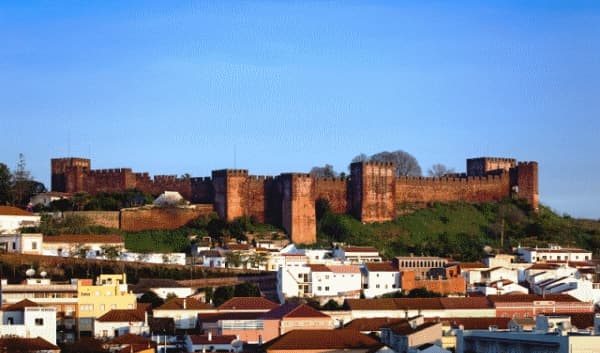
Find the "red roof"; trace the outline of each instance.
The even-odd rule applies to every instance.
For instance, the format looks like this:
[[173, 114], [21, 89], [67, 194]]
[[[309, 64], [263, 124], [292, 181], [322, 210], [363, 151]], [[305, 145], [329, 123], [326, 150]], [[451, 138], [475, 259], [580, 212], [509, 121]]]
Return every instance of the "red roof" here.
[[355, 319], [345, 325], [344, 327], [350, 329], [354, 329], [362, 332], [367, 331], [379, 331], [381, 327], [387, 326], [399, 323], [405, 321], [405, 319], [394, 318], [384, 317], [378, 318], [363, 318]]
[[27, 307], [42, 307], [42, 305], [34, 302], [28, 299], [25, 299], [11, 305], [8, 305], [1, 310], [6, 311], [23, 311]]
[[143, 322], [145, 319], [145, 315], [143, 310], [135, 309], [113, 309], [96, 319], [97, 321], [102, 322]]
[[494, 304], [501, 303], [525, 302], [542, 301], [569, 302], [581, 302], [581, 301], [569, 295], [565, 294], [548, 294], [544, 296], [533, 294], [508, 294], [504, 295], [492, 295], [488, 296], [489, 300]]
[[215, 309], [212, 305], [204, 303], [192, 298], [173, 298], [162, 305], [154, 310], [204, 310]]
[[0, 216], [35, 216], [34, 214], [12, 206], [0, 206]]
[[153, 344], [154, 342], [149, 338], [144, 337], [139, 335], [129, 334], [123, 334], [125, 335], [118, 336], [108, 341], [107, 344], [121, 345], [122, 344]]
[[294, 330], [283, 335], [267, 343], [265, 349], [267, 352], [275, 350], [292, 350], [296, 351], [305, 350], [322, 350], [326, 349], [333, 350], [337, 350], [365, 348], [373, 348], [381, 345], [378, 339], [362, 334], [358, 331], [350, 329], [339, 329], [337, 330]]
[[412, 334], [433, 326], [438, 324], [438, 322], [426, 322], [420, 325], [413, 327], [407, 320], [403, 322], [388, 326], [391, 331], [398, 335], [403, 336]]
[[219, 321], [226, 320], [241, 320], [239, 321], [248, 320], [256, 320], [262, 317], [265, 312], [223, 312], [219, 313], [202, 313], [198, 314], [198, 320], [203, 323], [215, 323]]
[[449, 297], [439, 298], [442, 305], [444, 309], [490, 309], [494, 307], [486, 297], [459, 297], [455, 298]]
[[398, 269], [390, 262], [368, 262], [370, 263], [365, 263], [366, 269], [370, 272], [398, 272]]
[[235, 297], [228, 300], [222, 304], [217, 308], [220, 310], [263, 310], [267, 311], [272, 309], [278, 307], [278, 304], [271, 301], [265, 298], [261, 297]]
[[197, 345], [220, 344], [229, 344], [236, 339], [236, 335], [223, 335], [219, 336], [213, 334], [210, 341], [208, 335], [189, 335], [193, 345]]
[[486, 297], [459, 297], [455, 298], [391, 298], [369, 299], [346, 299], [346, 305], [351, 310], [407, 310], [416, 309], [431, 310], [454, 309], [483, 309], [492, 308], [492, 306]]
[[32, 338], [10, 337], [4, 337], [0, 339], [0, 347], [9, 349], [18, 347], [24, 350], [34, 351], [49, 350], [54, 350], [58, 351], [60, 348], [53, 344], [40, 337]]
[[273, 309], [266, 313], [261, 317], [264, 319], [272, 319], [295, 318], [330, 318], [329, 316], [307, 305], [303, 304], [298, 305], [296, 304], [285, 304]]
[[43, 241], [47, 243], [100, 243], [104, 244], [109, 243], [116, 243], [120, 244], [125, 243], [121, 235], [61, 235], [47, 236], [43, 236]]
[[306, 267], [309, 267], [312, 272], [331, 272], [331, 270], [326, 265], [320, 264], [307, 264]]

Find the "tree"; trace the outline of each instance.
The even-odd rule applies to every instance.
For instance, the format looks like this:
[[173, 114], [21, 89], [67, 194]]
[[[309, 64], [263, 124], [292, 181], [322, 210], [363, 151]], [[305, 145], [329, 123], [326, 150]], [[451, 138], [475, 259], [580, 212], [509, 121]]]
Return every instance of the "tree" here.
[[0, 205], [4, 205], [12, 203], [11, 187], [12, 181], [12, 176], [10, 170], [6, 164], [0, 163]]
[[234, 294], [234, 287], [232, 286], [221, 286], [216, 289], [213, 296], [213, 302], [215, 306], [218, 306], [222, 304], [226, 301], [232, 298]]
[[260, 291], [259, 287], [255, 284], [250, 282], [245, 282], [238, 284], [234, 287], [233, 296], [236, 297], [260, 297]]
[[226, 267], [230, 268], [232, 267], [237, 268], [241, 266], [242, 264], [242, 258], [240, 253], [235, 251], [232, 251], [225, 253], [226, 265]]
[[328, 164], [327, 164], [323, 167], [315, 166], [310, 170], [310, 174], [314, 177], [323, 178], [333, 178], [337, 176], [337, 174], [334, 170], [332, 165]]
[[102, 253], [103, 253], [105, 258], [112, 261], [117, 259], [120, 255], [121, 254], [121, 250], [119, 247], [115, 246], [107, 245], [103, 245], [104, 246], [101, 246]]
[[428, 170], [428, 175], [432, 177], [442, 177], [446, 175], [455, 173], [455, 170], [452, 168], [448, 168], [444, 165], [438, 163], [438, 164], [431, 165], [433, 166]]
[[30, 196], [29, 193], [31, 177], [30, 172], [26, 168], [25, 156], [21, 153], [19, 155], [19, 161], [16, 169], [13, 175], [13, 191], [15, 204], [19, 206], [23, 206], [27, 204]]
[[154, 308], [158, 307], [164, 304], [164, 300], [158, 296], [155, 292], [151, 291], [147, 291], [139, 298], [138, 302], [143, 303], [150, 303], [153, 309]]
[[372, 155], [369, 160], [377, 162], [391, 162], [395, 164], [396, 168], [396, 176], [420, 176], [422, 173], [421, 168], [417, 161], [415, 157], [410, 154], [406, 152], [401, 150], [391, 152], [385, 151]]
[[365, 162], [369, 161], [369, 157], [366, 154], [362, 153], [354, 157], [351, 161], [351, 163], [361, 162]]

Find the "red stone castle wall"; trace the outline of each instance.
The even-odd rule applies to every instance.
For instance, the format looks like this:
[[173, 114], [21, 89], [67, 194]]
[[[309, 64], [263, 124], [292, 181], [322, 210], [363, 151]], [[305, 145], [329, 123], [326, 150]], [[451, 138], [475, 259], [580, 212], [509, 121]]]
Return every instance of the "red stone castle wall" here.
[[348, 193], [348, 179], [334, 178], [316, 178], [314, 181], [314, 185], [315, 201], [319, 199], [324, 199], [328, 201], [333, 212], [341, 214], [349, 212]]

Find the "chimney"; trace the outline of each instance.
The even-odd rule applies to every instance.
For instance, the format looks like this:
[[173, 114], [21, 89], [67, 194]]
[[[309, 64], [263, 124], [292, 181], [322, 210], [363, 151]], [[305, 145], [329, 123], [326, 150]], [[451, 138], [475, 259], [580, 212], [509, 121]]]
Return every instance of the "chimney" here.
[[211, 342], [212, 340], [212, 332], [210, 331], [208, 331], [208, 341]]

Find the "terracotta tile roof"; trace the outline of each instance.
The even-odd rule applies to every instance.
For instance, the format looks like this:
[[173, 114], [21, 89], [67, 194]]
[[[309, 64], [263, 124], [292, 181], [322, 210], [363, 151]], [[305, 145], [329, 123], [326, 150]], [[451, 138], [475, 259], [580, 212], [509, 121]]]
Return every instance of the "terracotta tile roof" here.
[[223, 257], [223, 256], [219, 251], [215, 250], [209, 250], [207, 251], [201, 251], [200, 254], [201, 256], [208, 257]]
[[381, 317], [379, 318], [363, 318], [355, 319], [345, 325], [344, 328], [352, 329], [364, 332], [365, 331], [379, 331], [381, 327], [388, 325], [393, 325], [406, 320], [386, 317]]
[[391, 298], [369, 299], [347, 299], [345, 305], [351, 310], [397, 310], [418, 309], [431, 310], [454, 309], [485, 309], [493, 307], [486, 297], [470, 297], [444, 298]]
[[360, 273], [360, 269], [358, 266], [348, 265], [332, 265], [328, 266], [329, 270], [333, 273]]
[[11, 305], [7, 305], [7, 306], [1, 309], [4, 311], [23, 311], [27, 307], [42, 307], [42, 305], [34, 302], [28, 299], [25, 299]]
[[267, 352], [275, 350], [293, 350], [297, 351], [304, 350], [338, 350], [380, 347], [381, 345], [378, 340], [369, 336], [362, 334], [358, 331], [349, 329], [340, 329], [336, 330], [295, 330], [287, 333], [267, 343], [263, 348]]
[[296, 304], [285, 304], [273, 309], [266, 313], [261, 317], [264, 319], [273, 319], [296, 318], [330, 318], [329, 316], [307, 305], [303, 304], [298, 305]]
[[[162, 305], [154, 310], [205, 310], [214, 309], [212, 305], [204, 303], [192, 298], [173, 298]], [[184, 301], [186, 309], [184, 309]]]
[[264, 310], [266, 311], [278, 307], [278, 304], [271, 301], [265, 298], [261, 297], [235, 297], [228, 300], [222, 304], [217, 308], [220, 310]]
[[570, 302], [581, 302], [581, 301], [569, 295], [565, 294], [548, 294], [544, 296], [533, 294], [514, 294], [510, 295], [492, 295], [488, 296], [489, 299], [494, 305], [498, 303], [526, 302], [541, 301]]
[[390, 262], [370, 262], [364, 264], [366, 268], [369, 272], [398, 272], [398, 269]]
[[121, 235], [61, 235], [47, 236], [43, 236], [43, 241], [47, 243], [100, 243], [104, 244], [108, 243], [119, 244], [125, 244]]
[[129, 334], [125, 334], [120, 336], [119, 336], [112, 339], [107, 342], [107, 344], [113, 345], [132, 344], [142, 344], [155, 343], [149, 338], [147, 338], [139, 335]]
[[198, 320], [202, 323], [215, 323], [222, 320], [256, 320], [260, 318], [264, 315], [264, 312], [224, 312], [222, 313], [202, 313], [198, 314]]
[[245, 244], [229, 243], [231, 244], [225, 244], [225, 248], [234, 251], [242, 251], [249, 250], [251, 245]]
[[594, 327], [594, 317], [595, 313], [561, 313], [561, 315], [566, 315], [571, 317], [571, 324], [579, 329], [583, 329], [592, 328]]
[[198, 345], [221, 344], [229, 344], [236, 339], [236, 335], [212, 335], [211, 340], [208, 339], [208, 335], [189, 335], [193, 345]]
[[485, 297], [459, 297], [457, 298], [445, 297], [443, 298], [439, 298], [442, 305], [444, 309], [489, 309], [493, 308], [491, 302]]
[[311, 268], [309, 269], [313, 272], [331, 272], [331, 271], [328, 266], [321, 264], [307, 264], [306, 267]]
[[144, 351], [155, 346], [157, 344], [151, 343], [153, 344], [147, 343], [149, 344], [130, 344], [125, 346], [116, 352], [119, 353], [135, 353]]
[[461, 262], [460, 265], [461, 268], [464, 269], [485, 268], [486, 268], [485, 264], [484, 264], [480, 262]]
[[530, 270], [552, 270], [557, 269], [561, 266], [559, 264], [553, 263], [536, 263], [527, 269]]
[[403, 336], [410, 335], [428, 328], [440, 324], [437, 322], [426, 322], [420, 325], [414, 327], [410, 325], [410, 323], [405, 320], [405, 322], [400, 323], [388, 326], [391, 331], [398, 335]]
[[30, 213], [19, 208], [11, 206], [0, 206], [0, 216], [36, 216], [32, 213]]
[[378, 253], [378, 250], [374, 247], [366, 247], [368, 246], [363, 247], [353, 246], [355, 247], [350, 246], [349, 247], [345, 247], [341, 248], [343, 249], [345, 253], [352, 252], [373, 252]]
[[0, 348], [11, 348], [18, 347], [30, 351], [55, 350], [59, 351], [59, 347], [51, 343], [40, 337], [32, 338], [10, 337], [4, 337], [0, 339]]
[[113, 309], [96, 319], [96, 321], [103, 322], [143, 322], [145, 319], [144, 311], [137, 309]]

